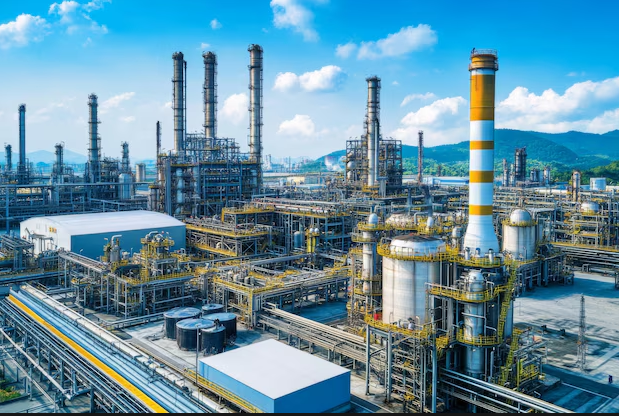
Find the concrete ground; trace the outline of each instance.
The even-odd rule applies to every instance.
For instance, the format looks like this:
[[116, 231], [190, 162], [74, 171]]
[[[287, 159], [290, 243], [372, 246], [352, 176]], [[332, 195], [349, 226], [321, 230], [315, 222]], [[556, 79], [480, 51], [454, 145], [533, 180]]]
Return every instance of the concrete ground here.
[[[613, 413], [619, 411], [619, 319], [619, 293], [614, 287], [614, 280], [608, 277], [584, 273], [575, 272], [574, 285], [539, 287], [514, 301], [514, 322], [517, 327], [524, 328], [530, 327], [547, 341], [547, 364], [544, 368], [544, 373], [561, 378], [563, 383], [543, 394], [543, 399], [579, 413], [588, 412]], [[585, 312], [587, 351], [585, 370], [581, 370], [577, 358], [580, 315], [581, 295], [585, 296]], [[618, 384], [608, 385], [608, 375], [613, 375]], [[547, 325], [547, 332], [542, 334], [541, 325]], [[561, 329], [565, 330], [565, 337], [561, 333]]]

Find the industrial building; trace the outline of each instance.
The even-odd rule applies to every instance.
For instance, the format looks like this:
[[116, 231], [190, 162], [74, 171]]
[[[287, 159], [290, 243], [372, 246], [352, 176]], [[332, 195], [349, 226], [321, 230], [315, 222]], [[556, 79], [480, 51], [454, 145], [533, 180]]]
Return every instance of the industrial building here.
[[0, 236], [0, 313], [4, 363], [17, 374], [27, 374], [27, 392], [39, 391], [49, 410], [82, 410], [114, 412], [374, 412], [379, 410], [413, 412], [533, 412], [566, 413], [571, 411], [545, 400], [547, 340], [532, 329], [514, 326], [515, 300], [541, 288], [569, 287], [574, 281], [574, 270], [612, 274], [619, 289], [619, 201], [601, 178], [592, 178], [590, 189], [584, 189], [577, 170], [567, 191], [553, 187], [550, 169], [527, 171], [526, 149], [516, 149], [512, 166], [503, 159], [503, 176], [495, 186], [494, 155], [494, 110], [498, 55], [495, 50], [472, 50], [470, 57], [470, 170], [468, 178], [423, 176], [423, 131], [419, 131], [418, 175], [409, 183], [403, 180], [402, 142], [381, 136], [379, 76], [368, 76], [363, 136], [346, 142], [345, 171], [266, 182], [262, 167], [263, 47], [251, 44], [249, 51], [249, 153], [242, 153], [236, 139], [220, 136], [217, 127], [217, 55], [204, 52], [204, 131], [187, 133], [187, 65], [183, 52], [172, 54], [174, 150], [161, 152], [161, 122], [153, 126], [157, 162], [153, 181], [147, 181], [146, 166], [138, 163], [132, 172], [127, 142], [122, 144], [120, 159], [102, 157], [97, 95], [89, 95], [88, 161], [82, 174], [65, 165], [62, 144], [56, 146], [56, 162], [50, 176], [37, 175], [25, 159], [25, 106], [19, 106], [20, 160], [14, 170], [9, 146], [0, 191], [8, 207], [0, 215], [8, 234]]

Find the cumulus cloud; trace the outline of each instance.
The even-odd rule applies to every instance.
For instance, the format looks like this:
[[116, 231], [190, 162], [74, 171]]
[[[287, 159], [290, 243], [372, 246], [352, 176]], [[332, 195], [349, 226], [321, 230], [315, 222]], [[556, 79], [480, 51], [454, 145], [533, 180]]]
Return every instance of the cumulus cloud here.
[[211, 45], [207, 43], [201, 43], [200, 48], [201, 50], [205, 50], [209, 48], [210, 48]]
[[45, 19], [38, 16], [34, 16], [29, 14], [21, 14], [13, 21], [6, 23], [0, 25], [0, 49], [8, 49], [12, 47], [19, 47], [28, 45], [31, 42], [40, 42], [49, 32], [50, 25]]
[[128, 116], [126, 117], [121, 117], [120, 120], [126, 123], [130, 123], [135, 121], [136, 119], [136, 117], [134, 116]]
[[571, 77], [580, 76], [585, 76], [585, 72], [584, 71], [580, 72], [572, 71], [567, 74], [567, 76]]
[[243, 122], [248, 113], [249, 98], [246, 93], [242, 93], [238, 94], [234, 94], [227, 98], [224, 102], [223, 108], [220, 113], [222, 117], [229, 120], [234, 124], [239, 124]]
[[217, 19], [213, 19], [210, 23], [211, 28], [214, 30], [220, 29], [222, 26], [222, 25]]
[[53, 3], [48, 10], [48, 14], [60, 16], [59, 24], [66, 26], [66, 33], [73, 34], [81, 31], [102, 34], [108, 33], [108, 28], [104, 25], [100, 24], [93, 20], [90, 14], [96, 10], [102, 9], [106, 3], [110, 3], [112, 0], [93, 0], [87, 3], [82, 3], [72, 0], [66, 0], [59, 3]]
[[300, 115], [296, 114], [293, 119], [282, 122], [279, 127], [277, 134], [288, 136], [301, 136], [310, 137], [315, 134], [315, 127], [314, 123], [308, 115]]
[[122, 102], [129, 100], [135, 96], [135, 92], [126, 92], [121, 94], [114, 96], [106, 100], [99, 105], [99, 113], [103, 114], [107, 113], [110, 109], [119, 107]]
[[400, 85], [398, 81], [396, 81], [398, 80], [394, 81], [393, 80], [392, 85], [396, 86]]
[[429, 25], [421, 24], [417, 26], [410, 26], [401, 28], [399, 32], [390, 34], [385, 38], [374, 41], [362, 42], [358, 45], [351, 43], [344, 45], [339, 45], [336, 49], [336, 55], [345, 58], [351, 55], [358, 48], [357, 59], [377, 59], [387, 57], [394, 57], [401, 56], [435, 45], [438, 40], [436, 32]]
[[317, 32], [313, 28], [313, 14], [306, 8], [299, 4], [298, 0], [271, 0], [270, 5], [274, 13], [273, 22], [276, 28], [291, 28], [296, 32], [302, 34], [305, 41], [317, 41], [319, 37]]
[[402, 107], [415, 100], [424, 100], [435, 99], [436, 95], [430, 92], [428, 92], [424, 94], [411, 94], [406, 96], [403, 100], [400, 106]]
[[65, 99], [61, 102], [51, 103], [45, 107], [39, 109], [33, 112], [28, 118], [28, 122], [34, 124], [43, 123], [48, 121], [52, 119], [52, 116], [55, 111], [61, 109], [68, 109], [68, 102], [73, 99]]
[[343, 58], [347, 58], [354, 53], [357, 48], [357, 45], [351, 42], [342, 45], [338, 45], [336, 48], [336, 55], [339, 57]]
[[497, 107], [497, 127], [506, 128], [514, 128], [547, 132], [562, 132], [572, 130], [577, 130], [595, 133], [599, 133], [619, 128], [616, 116], [619, 108], [619, 76], [598, 82], [588, 81], [576, 83], [560, 94], [551, 89], [547, 89], [539, 95], [529, 91], [526, 87], [519, 86], [512, 91], [507, 98], [499, 103]]
[[286, 92], [298, 88], [308, 92], [324, 92], [337, 90], [346, 78], [346, 74], [339, 66], [329, 65], [317, 70], [304, 73], [300, 75], [291, 72], [279, 73], [276, 78], [275, 82], [274, 89]]

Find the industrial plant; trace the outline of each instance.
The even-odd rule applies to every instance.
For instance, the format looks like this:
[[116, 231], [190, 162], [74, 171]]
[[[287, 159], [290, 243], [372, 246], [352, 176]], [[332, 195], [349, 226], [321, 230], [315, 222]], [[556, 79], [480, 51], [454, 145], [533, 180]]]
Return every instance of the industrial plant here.
[[[619, 197], [603, 178], [592, 179], [590, 187], [581, 184], [581, 172], [574, 171], [571, 182], [563, 188], [553, 181], [550, 169], [527, 168], [527, 148], [514, 148], [514, 162], [502, 159], [503, 175], [495, 175], [495, 88], [499, 62], [497, 50], [473, 49], [470, 55], [470, 174], [459, 182], [442, 184], [423, 177], [424, 131], [418, 131], [418, 175], [404, 176], [402, 141], [383, 136], [381, 128], [381, 79], [375, 75], [367, 77], [367, 102], [362, 137], [345, 141], [344, 171], [304, 175], [307, 185], [283, 183], [264, 172], [263, 138], [263, 47], [252, 43], [249, 51], [249, 153], [243, 153], [236, 139], [221, 136], [217, 128], [217, 55], [204, 52], [204, 131], [187, 133], [187, 88], [187, 62], [182, 51], [171, 55], [174, 150], [161, 151], [161, 120], [152, 126], [151, 136], [157, 164], [150, 172], [143, 163], [132, 165], [127, 141], [122, 143], [118, 158], [102, 157], [106, 137], [99, 136], [98, 96], [88, 95], [87, 163], [81, 171], [64, 163], [62, 142], [55, 145], [56, 161], [50, 174], [38, 173], [26, 157], [26, 104], [18, 105], [19, 157], [15, 167], [10, 143], [0, 178], [0, 225], [0, 298], [2, 374], [21, 394], [0, 406], [25, 404], [28, 412], [185, 412], [189, 413], [388, 412], [516, 412], [572, 413], [584, 411], [587, 400], [570, 409], [556, 391], [571, 384], [546, 368], [559, 340], [571, 340], [583, 370], [588, 354], [584, 299], [579, 334], [567, 334], [563, 328], [522, 324], [528, 312], [516, 307], [519, 298], [534, 301], [536, 294], [570, 290], [579, 272], [607, 277], [619, 290]], [[595, 396], [593, 412], [608, 403]]]

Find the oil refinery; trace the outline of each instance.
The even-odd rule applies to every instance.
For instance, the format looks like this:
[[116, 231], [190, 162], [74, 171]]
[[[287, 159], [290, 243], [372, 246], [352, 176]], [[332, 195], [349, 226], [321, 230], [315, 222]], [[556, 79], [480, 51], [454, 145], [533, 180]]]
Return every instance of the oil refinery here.
[[[608, 372], [603, 366], [617, 353], [617, 342], [606, 341], [603, 328], [593, 334], [591, 314], [585, 322], [585, 291], [609, 281], [595, 296], [616, 298], [619, 281], [619, 195], [599, 177], [590, 188], [582, 185], [579, 171], [574, 171], [569, 190], [555, 186], [550, 169], [528, 168], [526, 148], [514, 148], [514, 164], [503, 158], [503, 175], [495, 176], [495, 85], [500, 82], [497, 50], [473, 49], [469, 58], [470, 94], [469, 177], [460, 183], [438, 185], [422, 177], [424, 132], [419, 131], [419, 174], [408, 180], [404, 174], [402, 141], [382, 136], [381, 125], [381, 78], [375, 75], [366, 78], [367, 100], [362, 137], [345, 141], [344, 171], [306, 175], [320, 179], [315, 187], [276, 182], [263, 171], [263, 111], [263, 61], [268, 58], [260, 44], [249, 45], [249, 153], [243, 153], [236, 139], [220, 136], [217, 126], [217, 55], [204, 51], [203, 132], [187, 133], [187, 89], [200, 89], [188, 84], [185, 54], [172, 53], [172, 120], [174, 149], [162, 152], [161, 123], [152, 126], [152, 147], [156, 152], [156, 167], [151, 173], [144, 164], [131, 165], [128, 143], [123, 141], [118, 158], [102, 157], [106, 137], [100, 137], [98, 95], [87, 93], [87, 163], [79, 173], [63, 161], [64, 144], [55, 144], [56, 161], [50, 174], [40, 174], [26, 158], [26, 104], [18, 105], [19, 158], [14, 167], [11, 144], [5, 145], [6, 159], [0, 175], [0, 225], [0, 298], [2, 375], [22, 394], [0, 405], [32, 412], [181, 412], [192, 413], [383, 412], [531, 412], [568, 413], [619, 409], [609, 386], [600, 387]], [[547, 298], [578, 294], [578, 328], [553, 323], [563, 318]]]

